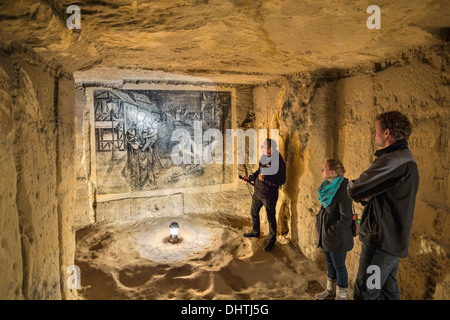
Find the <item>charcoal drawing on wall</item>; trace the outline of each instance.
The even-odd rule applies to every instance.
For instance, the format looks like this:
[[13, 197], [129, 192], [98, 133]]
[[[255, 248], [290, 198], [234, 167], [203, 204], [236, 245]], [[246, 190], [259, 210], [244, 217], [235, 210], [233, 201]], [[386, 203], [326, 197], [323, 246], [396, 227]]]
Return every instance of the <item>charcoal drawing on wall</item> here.
[[[231, 165], [215, 163], [207, 164], [203, 163], [175, 164], [171, 157], [172, 151], [180, 145], [182, 141], [172, 141], [172, 133], [177, 129], [186, 129], [194, 141], [194, 122], [201, 123], [203, 132], [209, 129], [219, 129], [225, 137], [226, 129], [231, 129], [232, 97], [231, 91], [181, 90], [94, 90], [94, 116], [97, 188], [98, 194], [113, 194], [183, 187], [220, 184], [232, 182]], [[208, 145], [211, 141], [202, 141], [203, 147]]]

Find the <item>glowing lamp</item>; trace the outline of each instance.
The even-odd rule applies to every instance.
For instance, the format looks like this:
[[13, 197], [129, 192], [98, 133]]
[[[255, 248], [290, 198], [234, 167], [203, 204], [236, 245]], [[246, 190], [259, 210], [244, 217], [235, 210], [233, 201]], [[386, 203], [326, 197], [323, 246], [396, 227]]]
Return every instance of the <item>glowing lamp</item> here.
[[172, 222], [169, 227], [170, 229], [170, 233], [169, 242], [174, 243], [178, 242], [179, 241], [178, 232], [179, 228], [179, 224], [176, 222]]

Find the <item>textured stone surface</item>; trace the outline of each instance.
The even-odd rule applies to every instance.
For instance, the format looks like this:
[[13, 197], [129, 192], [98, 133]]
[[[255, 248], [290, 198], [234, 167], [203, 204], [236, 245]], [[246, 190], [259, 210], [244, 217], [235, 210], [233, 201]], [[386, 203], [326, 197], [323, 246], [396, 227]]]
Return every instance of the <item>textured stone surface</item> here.
[[0, 109], [1, 115], [0, 132], [2, 144], [1, 145], [1, 169], [2, 182], [0, 186], [1, 209], [0, 222], [1, 233], [0, 244], [0, 272], [1, 276], [0, 285], [2, 289], [0, 293], [0, 298], [5, 299], [16, 299], [23, 298], [21, 290], [23, 271], [20, 239], [19, 220], [16, 202], [17, 176], [14, 160], [14, 154], [13, 149], [14, 141], [13, 102], [11, 94], [13, 83], [10, 74], [4, 64], [5, 60], [2, 55], [0, 71], [0, 92], [1, 98]]
[[[432, 36], [439, 28], [448, 27], [445, 1], [377, 1], [381, 9], [381, 30], [370, 30], [365, 26], [370, 14], [365, 12], [370, 3], [364, 0], [340, 1], [309, 1], [191, 0], [168, 0], [160, 1], [138, 0], [91, 1], [49, 0], [37, 2], [29, 0], [13, 1], [3, 1], [0, 7], [0, 40], [6, 43], [14, 40], [32, 47], [49, 58], [54, 58], [71, 71], [84, 70], [97, 66], [119, 69], [145, 69], [187, 73], [207, 72], [216, 75], [228, 75], [228, 81], [234, 80], [245, 81], [243, 75], [250, 74], [264, 78], [305, 70], [355, 66], [367, 61], [376, 61], [387, 55], [397, 54], [406, 47], [434, 41]], [[72, 4], [77, 4], [81, 10], [81, 30], [67, 30], [66, 21], [70, 15], [65, 11]]]
[[65, 269], [73, 263], [75, 245], [72, 224], [72, 216], [75, 193], [72, 188], [74, 180], [73, 162], [74, 148], [73, 137], [74, 83], [72, 79], [63, 77], [56, 67], [46, 64], [36, 56], [19, 47], [9, 49], [9, 55], [2, 53], [0, 57], [1, 90], [2, 100], [1, 104], [2, 120], [1, 130], [2, 138], [2, 173], [1, 202], [1, 248], [0, 252], [2, 273], [0, 296], [5, 299], [57, 299], [75, 297], [77, 293], [68, 291], [65, 285]]

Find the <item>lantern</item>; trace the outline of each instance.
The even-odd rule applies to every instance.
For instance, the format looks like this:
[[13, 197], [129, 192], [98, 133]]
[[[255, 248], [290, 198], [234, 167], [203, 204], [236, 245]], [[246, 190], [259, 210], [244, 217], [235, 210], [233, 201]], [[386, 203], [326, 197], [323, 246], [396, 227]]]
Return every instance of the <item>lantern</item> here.
[[179, 241], [178, 232], [179, 228], [179, 224], [176, 222], [172, 222], [169, 227], [170, 233], [169, 242], [174, 243], [178, 242]]

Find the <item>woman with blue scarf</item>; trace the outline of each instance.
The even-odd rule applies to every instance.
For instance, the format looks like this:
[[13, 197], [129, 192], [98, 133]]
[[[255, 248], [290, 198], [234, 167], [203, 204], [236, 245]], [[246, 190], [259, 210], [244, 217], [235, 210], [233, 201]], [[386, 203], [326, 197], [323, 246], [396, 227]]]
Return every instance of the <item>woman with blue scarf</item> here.
[[347, 300], [348, 276], [345, 261], [347, 252], [353, 248], [353, 237], [351, 228], [352, 218], [352, 200], [348, 197], [347, 192], [348, 179], [343, 177], [345, 170], [342, 164], [339, 160], [329, 159], [324, 164], [322, 171], [323, 181], [318, 190], [318, 198], [322, 205], [316, 219], [316, 226], [319, 238], [318, 247], [322, 248], [326, 259], [328, 275], [327, 276], [327, 287], [324, 292], [316, 294], [316, 299], [320, 300], [334, 298], [337, 300]]

